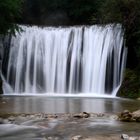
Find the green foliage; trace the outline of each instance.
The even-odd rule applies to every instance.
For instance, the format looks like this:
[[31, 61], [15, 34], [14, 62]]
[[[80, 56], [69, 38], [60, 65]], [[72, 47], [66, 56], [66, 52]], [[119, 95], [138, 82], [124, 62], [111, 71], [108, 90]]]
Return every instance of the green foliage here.
[[21, 4], [22, 4], [21, 0], [0, 0], [0, 34], [5, 34], [10, 33], [14, 34], [16, 29], [16, 31], [19, 31], [19, 29], [15, 22], [16, 22], [17, 18], [19, 18], [21, 14]]
[[124, 27], [126, 31], [126, 35], [128, 40], [133, 37], [136, 37], [140, 35], [140, 26], [139, 28], [140, 22], [140, 1], [138, 0], [104, 0], [104, 1], [98, 12], [99, 16], [101, 17], [100, 20], [101, 23], [121, 23]]
[[103, 2], [101, 7], [99, 11], [102, 17], [101, 19], [103, 23], [108, 22], [106, 23], [111, 22], [119, 22], [126, 26], [128, 27], [126, 28], [130, 28], [130, 26], [135, 24], [135, 21], [137, 21], [137, 19], [140, 15], [140, 10], [139, 12], [140, 5], [140, 1], [138, 0], [104, 0], [104, 2]]
[[127, 69], [125, 72], [125, 76], [124, 81], [122, 85], [118, 94], [118, 96], [130, 98], [139, 98], [140, 96], [140, 77], [137, 70], [135, 70]]

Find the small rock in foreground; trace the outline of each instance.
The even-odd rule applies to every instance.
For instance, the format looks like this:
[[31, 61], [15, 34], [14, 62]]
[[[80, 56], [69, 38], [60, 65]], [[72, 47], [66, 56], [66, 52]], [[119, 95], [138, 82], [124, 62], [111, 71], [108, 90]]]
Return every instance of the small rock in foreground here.
[[72, 140], [81, 140], [83, 137], [80, 135], [76, 135], [78, 136], [74, 136], [73, 135]]
[[122, 140], [140, 140], [140, 137], [134, 136], [135, 137], [130, 137], [126, 134], [122, 134], [121, 137]]
[[122, 134], [121, 137], [123, 140], [129, 140], [129, 136], [126, 134]]

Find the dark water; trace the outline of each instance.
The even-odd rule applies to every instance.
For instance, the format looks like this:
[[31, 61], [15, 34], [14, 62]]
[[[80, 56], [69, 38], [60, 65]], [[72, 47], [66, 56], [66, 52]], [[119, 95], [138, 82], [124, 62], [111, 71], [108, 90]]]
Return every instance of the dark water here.
[[9, 112], [16, 113], [40, 113], [38, 112], [47, 113], [72, 113], [83, 112], [83, 111], [91, 113], [115, 113], [123, 111], [125, 109], [127, 109], [131, 111], [134, 111], [140, 108], [140, 101], [136, 100], [117, 99], [93, 98], [76, 98], [48, 97], [34, 97], [28, 96], [24, 97], [14, 96], [4, 96], [0, 98], [0, 112], [5, 112], [5, 113]]

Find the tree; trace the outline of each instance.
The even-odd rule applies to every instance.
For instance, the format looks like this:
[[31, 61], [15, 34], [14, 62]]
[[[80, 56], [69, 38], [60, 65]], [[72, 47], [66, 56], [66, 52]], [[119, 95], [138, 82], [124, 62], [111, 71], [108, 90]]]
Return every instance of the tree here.
[[19, 29], [16, 23], [17, 19], [19, 18], [21, 14], [21, 10], [22, 2], [21, 0], [0, 0], [0, 32], [1, 36], [2, 34], [4, 35], [8, 33], [12, 33], [14, 34], [16, 30], [17, 32]]

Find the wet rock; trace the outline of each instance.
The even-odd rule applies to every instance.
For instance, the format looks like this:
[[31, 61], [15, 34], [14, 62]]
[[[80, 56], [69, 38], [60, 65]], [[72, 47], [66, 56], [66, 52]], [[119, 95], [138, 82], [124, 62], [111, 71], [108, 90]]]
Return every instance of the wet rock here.
[[8, 120], [13, 122], [14, 120], [15, 122], [15, 117], [12, 116], [8, 118]]
[[20, 116], [15, 117], [15, 120], [10, 122], [14, 122], [16, 124], [21, 124], [31, 119], [26, 117]]
[[129, 140], [129, 136], [126, 134], [122, 134], [121, 137], [121, 139], [125, 140]]
[[76, 135], [78, 136], [73, 136], [71, 140], [81, 140], [83, 137], [80, 135]]
[[129, 140], [140, 140], [139, 137], [129, 137]]
[[49, 119], [50, 117], [52, 119], [53, 118], [57, 118], [59, 117], [55, 114], [53, 115], [49, 114], [51, 115], [48, 115], [45, 117]]
[[126, 134], [122, 134], [121, 137], [121, 139], [126, 140], [140, 140], [140, 137], [134, 136], [135, 137], [130, 137]]
[[90, 117], [94, 118], [98, 116], [98, 114], [96, 113], [90, 113]]
[[86, 118], [90, 117], [90, 114], [86, 112], [82, 112], [84, 113], [81, 113], [73, 115], [73, 117], [78, 118]]
[[131, 113], [130, 111], [126, 110], [122, 112], [119, 117], [119, 120], [123, 121], [132, 122], [140, 122], [140, 110], [138, 110], [134, 112]]
[[47, 137], [46, 140], [58, 140], [60, 138], [56, 137]]
[[8, 119], [4, 119], [3, 122], [3, 124], [10, 124], [11, 123]]
[[125, 110], [120, 114], [119, 119], [122, 121], [128, 121], [126, 122], [131, 121], [133, 120], [132, 113], [130, 111], [126, 110]]
[[48, 118], [48, 115], [46, 114], [42, 114], [41, 117], [44, 118]]
[[102, 113], [100, 113], [96, 115], [98, 116], [96, 117], [104, 117], [106, 115]]
[[47, 140], [53, 140], [53, 137], [48, 137]]
[[138, 110], [132, 113], [133, 119], [137, 121], [138, 122], [140, 122], [140, 110]]
[[4, 119], [0, 118], [0, 124], [3, 124], [3, 120]]
[[31, 120], [32, 119], [35, 118], [35, 115], [30, 115]]
[[118, 120], [118, 116], [116, 115], [111, 115], [109, 118], [112, 120]]

